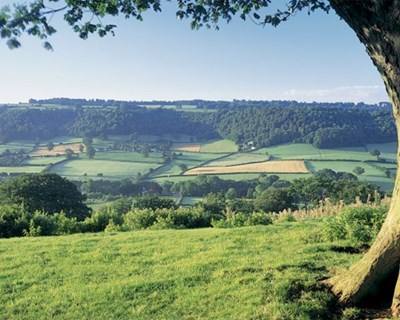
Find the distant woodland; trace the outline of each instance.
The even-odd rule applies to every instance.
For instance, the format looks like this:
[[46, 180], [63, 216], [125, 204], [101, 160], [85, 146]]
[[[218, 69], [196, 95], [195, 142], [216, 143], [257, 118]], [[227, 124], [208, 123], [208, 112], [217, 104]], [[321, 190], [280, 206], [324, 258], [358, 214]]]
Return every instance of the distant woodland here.
[[[30, 105], [0, 105], [0, 141], [4, 142], [20, 139], [51, 139], [57, 136], [69, 135], [76, 136], [139, 135], [188, 135], [194, 140], [204, 140], [222, 137], [230, 139], [243, 146], [250, 145], [258, 148], [285, 143], [301, 142], [310, 143], [319, 148], [328, 148], [354, 146], [370, 143], [392, 142], [396, 140], [396, 132], [389, 103], [383, 103], [374, 105], [345, 103], [301, 103], [293, 101], [242, 101], [236, 100], [232, 102], [195, 100], [191, 101], [172, 101], [136, 102], [108, 100], [91, 100], [58, 98], [45, 100], [30, 100]], [[188, 105], [193, 106], [190, 113], [184, 108]]]

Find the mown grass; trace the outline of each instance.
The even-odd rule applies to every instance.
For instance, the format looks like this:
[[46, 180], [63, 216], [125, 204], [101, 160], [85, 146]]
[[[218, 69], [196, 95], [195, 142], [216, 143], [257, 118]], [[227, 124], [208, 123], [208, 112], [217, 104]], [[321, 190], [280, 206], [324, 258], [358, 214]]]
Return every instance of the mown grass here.
[[290, 223], [279, 223], [271, 226], [230, 229], [214, 229], [147, 231], [124, 233], [104, 233], [41, 238], [27, 238], [0, 240], [0, 319], [223, 319], [333, 319], [334, 300], [330, 293], [319, 285], [319, 280], [327, 276], [330, 270], [347, 266], [359, 256], [334, 249], [332, 243], [312, 242], [312, 235], [322, 224], [315, 220]]
[[236, 145], [234, 141], [226, 139], [222, 140], [219, 140], [201, 145], [201, 152], [216, 153], [226, 153], [237, 152], [238, 150], [238, 146]]

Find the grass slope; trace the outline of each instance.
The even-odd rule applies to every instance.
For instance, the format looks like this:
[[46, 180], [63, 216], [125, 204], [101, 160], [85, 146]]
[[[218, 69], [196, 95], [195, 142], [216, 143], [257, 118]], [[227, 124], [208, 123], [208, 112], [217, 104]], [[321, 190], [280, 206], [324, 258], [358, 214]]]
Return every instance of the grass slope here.
[[310, 243], [310, 235], [321, 226], [317, 220], [308, 222], [282, 223], [265, 227], [253, 227], [234, 229], [213, 229], [150, 231], [123, 233], [93, 234], [51, 237], [0, 240], [0, 319], [7, 319], [169, 319], [331, 319], [328, 309], [332, 302], [331, 294], [316, 288], [318, 280], [327, 275], [329, 269], [347, 266], [359, 256], [332, 250], [332, 243]]

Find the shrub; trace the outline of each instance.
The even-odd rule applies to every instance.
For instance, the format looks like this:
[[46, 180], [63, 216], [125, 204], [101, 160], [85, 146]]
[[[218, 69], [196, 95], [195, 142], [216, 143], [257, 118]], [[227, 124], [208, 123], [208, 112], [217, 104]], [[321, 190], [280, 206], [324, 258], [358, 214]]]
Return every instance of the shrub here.
[[255, 212], [249, 216], [246, 222], [246, 225], [252, 226], [255, 225], [268, 225], [273, 223], [272, 216], [269, 214], [262, 212]]
[[171, 228], [198, 228], [211, 226], [211, 216], [201, 208], [187, 208], [169, 209], [163, 208], [165, 209], [158, 209], [154, 210], [150, 209], [134, 209], [126, 214], [124, 217], [124, 221], [122, 227], [127, 230], [134, 230], [150, 228], [162, 229]]
[[230, 212], [226, 214], [225, 219], [215, 220], [212, 221], [212, 226], [218, 228], [231, 228], [247, 226], [260, 225], [267, 225], [272, 224], [272, 218], [271, 214], [269, 214], [262, 212], [255, 212], [249, 215], [240, 212], [238, 213]]
[[177, 208], [175, 201], [171, 199], [167, 199], [153, 196], [148, 196], [144, 197], [140, 197], [136, 198], [133, 204], [134, 207], [137, 208], [141, 209], [145, 209], [149, 208], [154, 210], [157, 209], [163, 208], [172, 209]]
[[31, 236], [45, 236], [57, 234], [56, 233], [57, 228], [55, 218], [49, 215], [44, 212], [38, 211], [36, 211], [33, 215], [31, 219], [29, 224], [29, 228], [26, 232], [26, 235]]
[[89, 217], [85, 219], [83, 226], [83, 231], [90, 232], [99, 232], [104, 231], [108, 224], [112, 221], [115, 225], [120, 225], [123, 223], [124, 219], [123, 215], [109, 207], [105, 207], [94, 213]]
[[344, 239], [349, 240], [355, 245], [363, 245], [368, 244], [375, 238], [381, 227], [385, 218], [387, 211], [387, 206], [376, 207], [365, 206], [361, 207], [350, 207], [346, 208], [337, 216], [329, 218], [325, 223], [323, 233], [328, 240], [340, 240]]
[[29, 217], [25, 213], [22, 207], [17, 205], [4, 205], [0, 207], [0, 238], [4, 238], [22, 236], [24, 235], [24, 230], [28, 229], [29, 225]]
[[154, 210], [148, 209], [134, 209], [126, 214], [123, 219], [123, 227], [127, 230], [136, 230], [148, 228], [152, 226], [157, 220], [157, 218]]

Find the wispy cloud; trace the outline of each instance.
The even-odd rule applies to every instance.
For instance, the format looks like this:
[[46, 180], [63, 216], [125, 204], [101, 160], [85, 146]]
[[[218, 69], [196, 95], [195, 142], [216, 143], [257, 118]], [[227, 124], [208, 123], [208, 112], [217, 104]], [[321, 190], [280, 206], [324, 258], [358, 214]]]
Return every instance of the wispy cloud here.
[[339, 101], [356, 102], [363, 102], [374, 103], [384, 101], [388, 101], [388, 97], [383, 85], [356, 85], [354, 86], [347, 86], [324, 89], [313, 89], [307, 90], [291, 89], [283, 92], [283, 99], [306, 101], [314, 101], [335, 102]]

